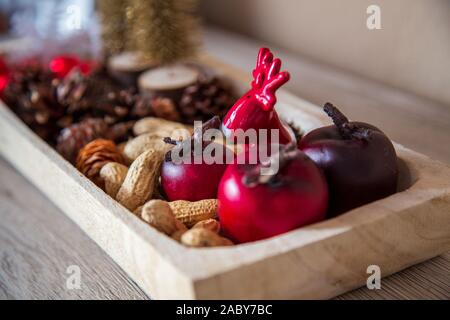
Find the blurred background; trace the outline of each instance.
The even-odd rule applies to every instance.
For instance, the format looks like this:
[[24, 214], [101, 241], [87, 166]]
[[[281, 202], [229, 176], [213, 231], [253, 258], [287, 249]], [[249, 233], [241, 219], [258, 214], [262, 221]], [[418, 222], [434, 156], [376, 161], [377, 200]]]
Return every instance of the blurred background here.
[[[302, 55], [320, 62], [336, 66], [399, 88], [408, 90], [450, 105], [450, 0], [348, 0], [344, 1], [326, 0], [281, 0], [277, 1], [267, 0], [203, 0], [201, 11], [207, 22], [286, 49], [292, 53]], [[369, 30], [366, 26], [367, 15], [365, 10], [372, 4], [378, 5], [381, 10], [381, 30]]]

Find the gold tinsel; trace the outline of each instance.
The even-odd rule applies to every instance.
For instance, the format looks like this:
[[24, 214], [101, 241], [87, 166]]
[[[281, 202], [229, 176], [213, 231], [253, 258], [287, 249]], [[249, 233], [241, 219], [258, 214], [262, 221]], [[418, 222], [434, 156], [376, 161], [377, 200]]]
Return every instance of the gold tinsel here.
[[128, 27], [127, 50], [138, 51], [146, 58], [157, 63], [171, 63], [194, 55], [199, 44], [198, 29], [198, 21], [194, 14], [197, 6], [197, 0], [127, 0], [126, 14]]
[[106, 57], [123, 51], [125, 45], [127, 26], [125, 12], [128, 0], [97, 0], [97, 4], [101, 23], [102, 34], [103, 50]]

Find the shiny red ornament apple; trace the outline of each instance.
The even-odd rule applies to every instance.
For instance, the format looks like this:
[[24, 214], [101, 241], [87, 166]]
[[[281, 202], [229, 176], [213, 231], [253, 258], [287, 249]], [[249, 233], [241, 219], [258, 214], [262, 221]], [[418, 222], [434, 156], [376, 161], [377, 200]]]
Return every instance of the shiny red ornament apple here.
[[[166, 138], [166, 142], [172, 143], [177, 145], [173, 150], [168, 153], [161, 169], [161, 185], [164, 193], [169, 201], [181, 200], [194, 201], [217, 198], [217, 191], [219, 183], [226, 168], [226, 152], [232, 152], [218, 143], [218, 147], [222, 147], [224, 156], [221, 163], [214, 163], [208, 164], [203, 159], [198, 163], [193, 162], [195, 155], [193, 145], [196, 139], [202, 138], [194, 133], [192, 139], [178, 143]], [[185, 161], [180, 163], [176, 162], [171, 155], [178, 148], [182, 148], [185, 143], [190, 143], [192, 147], [192, 153], [188, 155], [190, 164]], [[208, 129], [214, 128], [219, 130], [221, 122], [219, 117], [214, 117], [203, 125], [201, 135]], [[200, 151], [203, 151], [205, 147], [217, 142], [204, 142]]]
[[274, 59], [273, 55], [269, 49], [265, 48], [261, 48], [259, 52], [255, 69], [253, 71], [253, 80], [251, 84], [251, 89], [238, 100], [228, 112], [224, 119], [222, 129], [227, 137], [232, 136], [233, 130], [240, 129], [244, 130], [251, 129], [279, 129], [279, 135], [280, 143], [286, 143], [290, 142], [294, 139], [286, 127], [280, 120], [277, 113], [274, 108], [276, 101], [275, 92], [285, 83], [289, 80], [289, 73], [285, 72], [280, 72], [281, 64], [281, 60], [277, 58]]
[[169, 201], [181, 200], [194, 201], [198, 201], [204, 199], [215, 199], [217, 196], [218, 185], [223, 174], [226, 168], [226, 166], [218, 164], [205, 164], [204, 162], [199, 164], [174, 164], [170, 161], [165, 161], [162, 167], [161, 183], [164, 193]]
[[325, 216], [328, 202], [328, 190], [325, 178], [320, 170], [311, 159], [298, 150], [294, 142], [281, 148], [280, 154], [272, 155], [269, 161], [279, 160], [279, 172], [272, 175], [261, 175], [261, 167], [268, 164], [261, 163], [256, 165], [236, 164], [229, 165], [223, 176], [219, 186], [218, 196], [219, 204], [219, 217], [224, 234], [237, 243], [243, 243], [272, 237], [303, 226], [323, 220]]
[[361, 122], [351, 122], [335, 107], [328, 102], [324, 107], [324, 111], [332, 118], [334, 125], [318, 128], [305, 135], [299, 142], [299, 149], [308, 155], [324, 172], [330, 189], [330, 197], [329, 216], [335, 216], [344, 212], [390, 195], [396, 192], [398, 175], [397, 157], [392, 142], [381, 130], [369, 124]]

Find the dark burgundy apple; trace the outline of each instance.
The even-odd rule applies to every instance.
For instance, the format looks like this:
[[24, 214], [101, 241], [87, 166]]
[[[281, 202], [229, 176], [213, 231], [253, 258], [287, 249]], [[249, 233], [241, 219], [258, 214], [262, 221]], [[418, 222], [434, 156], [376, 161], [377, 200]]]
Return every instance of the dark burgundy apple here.
[[332, 104], [326, 103], [323, 110], [332, 118], [334, 125], [319, 128], [310, 132], [301, 139], [298, 145], [300, 150], [307, 154], [324, 172], [328, 182], [330, 198], [329, 216], [335, 216], [344, 212], [390, 195], [396, 192], [398, 173], [397, 158], [395, 150], [391, 141], [381, 130], [369, 124], [361, 122], [351, 122]]
[[219, 206], [219, 217], [224, 234], [239, 243], [258, 240], [274, 236], [324, 219], [328, 203], [328, 190], [325, 179], [322, 173], [312, 160], [296, 148], [296, 143], [283, 147], [279, 161], [279, 171], [272, 175], [261, 175], [261, 164], [252, 165], [248, 164], [230, 164], [225, 172], [220, 183], [218, 194]]
[[[172, 159], [172, 152], [177, 148], [182, 148], [185, 143], [193, 144], [196, 139], [201, 139], [201, 135], [208, 129], [214, 128], [219, 129], [222, 121], [218, 117], [214, 117], [203, 125], [202, 130], [199, 134], [195, 132], [192, 139], [184, 141], [181, 144], [168, 138], [165, 139], [166, 142], [178, 145], [172, 151], [168, 152], [165, 160], [162, 165], [161, 172], [161, 186], [166, 196], [169, 201], [181, 200], [194, 201], [217, 198], [217, 192], [218, 186], [227, 165], [225, 160], [226, 152], [232, 152], [222, 145], [217, 146], [223, 149], [224, 157], [222, 163], [214, 163], [208, 164], [203, 161], [200, 163], [194, 163], [194, 152], [188, 155], [190, 159], [190, 163], [183, 162], [178, 163]], [[203, 142], [201, 152], [207, 146], [216, 142]]]

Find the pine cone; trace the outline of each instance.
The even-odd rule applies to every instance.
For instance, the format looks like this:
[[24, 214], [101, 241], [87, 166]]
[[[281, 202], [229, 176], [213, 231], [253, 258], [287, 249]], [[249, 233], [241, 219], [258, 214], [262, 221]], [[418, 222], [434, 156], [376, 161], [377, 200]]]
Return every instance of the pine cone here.
[[68, 74], [64, 79], [55, 79], [52, 85], [56, 88], [57, 98], [59, 103], [65, 106], [67, 114], [72, 116], [76, 122], [88, 118], [102, 118], [108, 124], [114, 124], [120, 122], [129, 120], [133, 118], [131, 114], [137, 99], [133, 88], [127, 89], [123, 89], [119, 86], [101, 69], [89, 75], [84, 75], [77, 68]]
[[124, 159], [121, 153], [113, 141], [102, 139], [97, 139], [92, 141], [83, 147], [79, 152], [76, 162], [77, 169], [97, 185], [103, 188], [103, 182], [99, 175], [100, 170], [106, 163], [113, 162], [124, 164]]
[[106, 134], [105, 135], [107, 138], [112, 140], [116, 143], [118, 143], [126, 141], [131, 137], [133, 137], [133, 132], [132, 130], [135, 123], [135, 121], [129, 121], [125, 122], [121, 122], [110, 126]]
[[135, 102], [133, 108], [131, 112], [131, 118], [136, 120], [147, 117], [156, 117], [161, 118], [172, 121], [180, 121], [180, 114], [177, 109], [176, 105], [172, 99], [164, 97], [154, 97], [150, 95], [146, 94], [138, 94], [135, 98]]
[[87, 119], [79, 123], [70, 126], [62, 130], [57, 140], [57, 144], [56, 149], [62, 156], [72, 163], [74, 163], [80, 149], [92, 140], [103, 137], [108, 134], [108, 125], [101, 119]]
[[[38, 63], [30, 63], [28, 64], [14, 67], [10, 76], [10, 80], [4, 92], [4, 98], [8, 106], [34, 131], [43, 139], [52, 144], [55, 142], [57, 134], [61, 128], [61, 119], [64, 118], [64, 108], [57, 101], [55, 92], [51, 86], [53, 76], [50, 71], [44, 68]], [[64, 123], [71, 122], [71, 119], [66, 118]]]
[[179, 112], [178, 112], [175, 104], [172, 100], [168, 98], [163, 98], [157, 97], [151, 100], [151, 107], [155, 116], [161, 118], [172, 121], [180, 121], [180, 116]]
[[179, 105], [181, 115], [184, 121], [191, 123], [195, 120], [199, 120], [206, 121], [216, 115], [220, 117], [224, 116], [229, 109], [233, 104], [235, 100], [231, 87], [223, 81], [216, 77], [208, 78], [203, 76], [199, 78], [196, 84], [190, 86], [185, 89], [182, 95]]
[[135, 102], [133, 108], [131, 112], [131, 118], [137, 120], [146, 117], [151, 116], [155, 116], [152, 106], [152, 99], [148, 95], [142, 94], [140, 94], [135, 96]]

